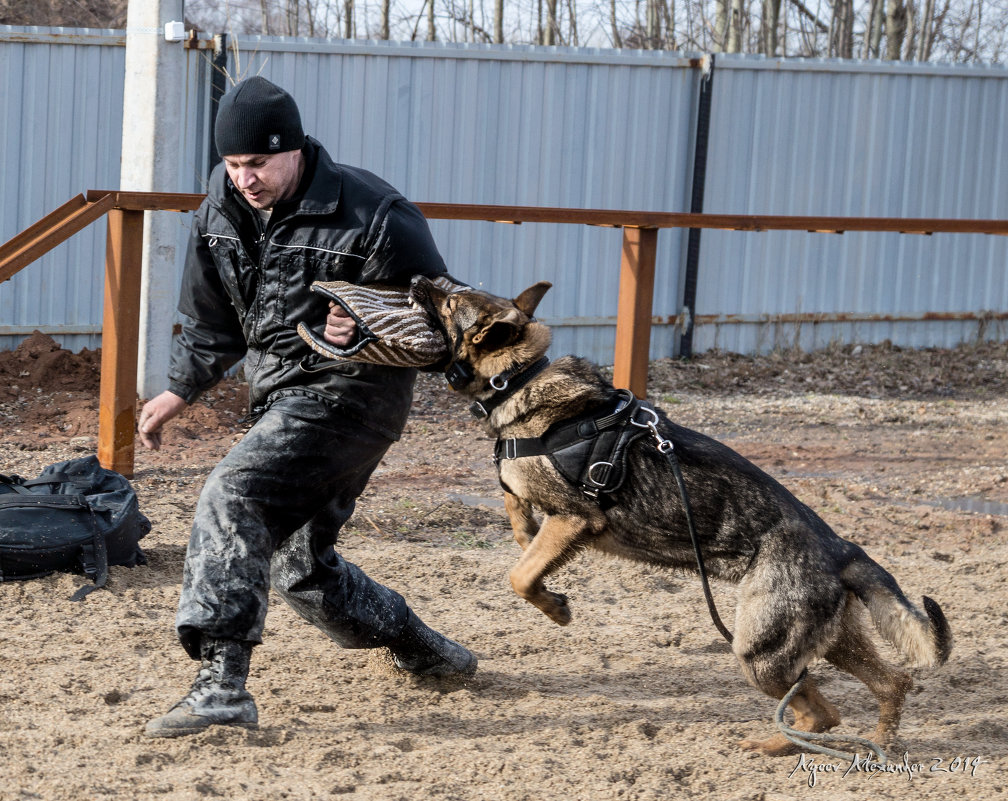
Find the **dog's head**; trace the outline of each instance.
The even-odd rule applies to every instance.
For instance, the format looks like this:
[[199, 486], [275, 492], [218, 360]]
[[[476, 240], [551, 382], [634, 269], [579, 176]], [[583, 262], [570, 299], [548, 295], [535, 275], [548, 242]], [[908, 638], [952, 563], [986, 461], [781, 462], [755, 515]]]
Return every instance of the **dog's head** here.
[[[476, 395], [486, 388], [490, 379], [507, 371], [536, 361], [544, 355], [551, 341], [549, 328], [536, 321], [533, 314], [541, 299], [552, 285], [547, 282], [538, 282], [511, 300], [473, 289], [448, 290], [438, 286], [426, 278], [419, 275], [412, 281], [410, 299], [426, 312], [434, 326], [442, 331], [448, 348], [449, 368], [446, 372], [454, 388], [470, 395]], [[460, 377], [456, 381], [451, 380], [452, 368]]]

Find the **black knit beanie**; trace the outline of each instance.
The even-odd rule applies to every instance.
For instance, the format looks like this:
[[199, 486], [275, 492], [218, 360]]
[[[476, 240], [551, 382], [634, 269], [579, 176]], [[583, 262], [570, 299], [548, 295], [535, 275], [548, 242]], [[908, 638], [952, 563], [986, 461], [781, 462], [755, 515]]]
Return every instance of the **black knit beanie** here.
[[254, 76], [240, 82], [220, 99], [215, 124], [215, 142], [219, 155], [270, 154], [301, 149], [305, 141], [299, 110], [292, 96], [278, 86], [259, 76]]

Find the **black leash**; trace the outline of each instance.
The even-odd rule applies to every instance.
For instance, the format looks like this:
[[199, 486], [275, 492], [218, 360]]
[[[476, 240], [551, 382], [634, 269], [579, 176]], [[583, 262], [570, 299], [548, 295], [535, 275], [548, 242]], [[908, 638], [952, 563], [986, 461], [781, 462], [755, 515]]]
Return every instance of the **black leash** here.
[[[887, 765], [887, 758], [884, 750], [871, 740], [855, 736], [829, 733], [819, 733], [797, 730], [784, 723], [784, 711], [801, 688], [809, 673], [806, 666], [797, 680], [781, 700], [775, 711], [774, 722], [778, 729], [788, 740], [802, 748], [817, 752], [831, 757], [849, 760], [856, 758], [857, 754], [851, 754], [827, 747], [821, 743], [843, 743], [854, 744], [874, 753], [879, 765]], [[733, 637], [718, 615], [710, 589], [693, 519], [687, 491], [678, 460], [674, 453], [674, 444], [659, 433], [657, 429], [658, 415], [649, 407], [641, 407], [652, 416], [648, 423], [639, 423], [632, 418], [630, 422], [636, 426], [647, 427], [655, 438], [658, 450], [666, 456], [675, 477], [683, 504], [692, 543], [696, 557], [703, 590], [711, 617], [718, 630], [729, 643], [733, 643]]]
[[633, 426], [648, 428], [656, 441], [656, 447], [666, 458], [673, 472], [683, 505], [691, 541], [694, 551], [704, 594], [713, 623], [729, 644], [733, 643], [733, 637], [719, 616], [710, 588], [706, 570], [700, 547], [687, 490], [678, 459], [675, 454], [673, 442], [663, 437], [657, 428], [658, 416], [654, 410], [646, 406], [640, 407], [651, 416], [645, 424], [631, 418], [630, 422]]

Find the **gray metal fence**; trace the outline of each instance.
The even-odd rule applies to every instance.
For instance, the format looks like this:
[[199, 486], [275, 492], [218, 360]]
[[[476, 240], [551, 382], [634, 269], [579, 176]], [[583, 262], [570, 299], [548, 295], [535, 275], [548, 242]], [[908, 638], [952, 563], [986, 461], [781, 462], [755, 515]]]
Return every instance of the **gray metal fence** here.
[[[1002, 69], [739, 59], [719, 59], [715, 80], [704, 211], [771, 214], [1008, 219], [1008, 194], [1002, 165], [1008, 146], [1008, 71]], [[836, 340], [877, 342], [886, 339], [908, 346], [949, 346], [979, 335], [1004, 339], [1008, 333], [1008, 238], [994, 236], [951, 234], [924, 236], [878, 233], [817, 234], [778, 232], [751, 234], [711, 231], [703, 234], [696, 314], [729, 321], [699, 326], [695, 336], [697, 351], [716, 346], [742, 353], [796, 343], [808, 349]]]
[[[699, 72], [692, 60], [665, 53], [419, 44], [360, 43], [257, 38], [242, 40], [229, 68], [236, 78], [257, 72], [286, 87], [299, 101], [307, 130], [325, 143], [337, 160], [370, 168], [417, 201], [679, 211], [689, 208]], [[1008, 78], [1006, 70], [719, 58], [715, 71], [704, 210], [745, 213], [907, 216], [1006, 217], [1008, 197], [999, 176]], [[752, 351], [793, 344], [814, 348], [834, 339], [945, 346], [977, 335], [1004, 338], [1008, 293], [1004, 238], [967, 235], [753, 233], [705, 231], [701, 239], [694, 347]], [[78, 192], [90, 188], [117, 188], [125, 37], [115, 32], [0, 28], [0, 137], [0, 240], [5, 240]], [[451, 269], [461, 278], [504, 295], [545, 277], [556, 285], [540, 309], [555, 328], [555, 352], [576, 352], [609, 364], [612, 358], [621, 236], [618, 230], [580, 226], [433, 221], [431, 227]], [[50, 331], [71, 348], [98, 345], [104, 229], [96, 224], [0, 287], [0, 348], [11, 348], [35, 327]], [[206, 167], [209, 65], [203, 51], [188, 50], [187, 129], [179, 133], [180, 184], [164, 191], [199, 191]], [[678, 329], [669, 321], [681, 312], [686, 231], [664, 230], [659, 237], [652, 357], [676, 353]], [[178, 215], [180, 240], [187, 234], [189, 215]]]

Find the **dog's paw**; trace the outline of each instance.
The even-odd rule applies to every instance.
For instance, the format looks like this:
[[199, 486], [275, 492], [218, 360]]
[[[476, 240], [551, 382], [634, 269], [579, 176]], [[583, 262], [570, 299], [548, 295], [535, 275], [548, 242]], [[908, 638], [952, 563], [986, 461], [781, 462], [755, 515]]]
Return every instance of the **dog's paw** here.
[[552, 620], [559, 625], [566, 626], [571, 622], [572, 616], [566, 595], [550, 592], [548, 594], [552, 603], [549, 607], [543, 609], [544, 613]]
[[800, 748], [781, 734], [777, 734], [765, 739], [748, 738], [739, 742], [739, 747], [743, 750], [756, 752], [768, 756], [775, 757], [793, 755], [800, 752]]

